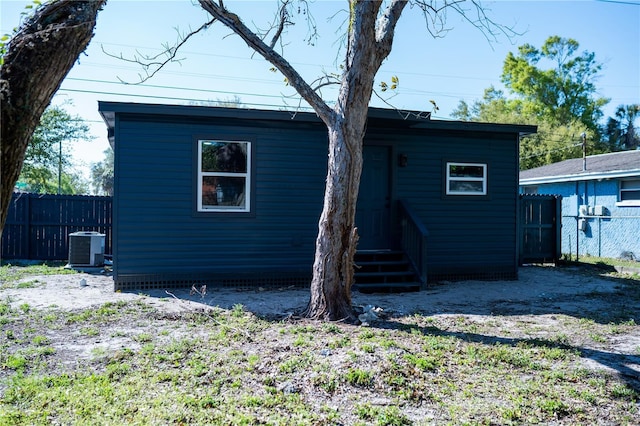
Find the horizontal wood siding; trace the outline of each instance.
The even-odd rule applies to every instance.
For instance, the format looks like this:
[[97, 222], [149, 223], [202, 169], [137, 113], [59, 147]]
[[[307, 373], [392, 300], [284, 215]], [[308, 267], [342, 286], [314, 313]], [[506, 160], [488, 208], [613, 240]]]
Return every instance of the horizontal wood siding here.
[[[450, 134], [435, 132], [429, 135], [416, 135], [404, 138], [397, 146], [397, 151], [408, 156], [408, 165], [397, 170], [397, 197], [407, 199], [423, 220], [429, 232], [428, 245], [428, 273], [431, 280], [444, 278], [506, 276], [517, 274], [516, 248], [517, 244], [517, 136], [487, 133], [473, 134]], [[488, 196], [445, 196], [445, 170], [447, 162], [487, 163], [488, 170]]]
[[[206, 281], [205, 277], [256, 277], [267, 280], [271, 277], [300, 274], [310, 278], [327, 169], [327, 135], [325, 127], [315, 116], [299, 114], [294, 117], [280, 112], [187, 107], [119, 104], [103, 104], [106, 120], [115, 131], [114, 261], [116, 283], [141, 283], [152, 285], [164, 282]], [[429, 279], [496, 277], [517, 277], [518, 132], [535, 131], [533, 127], [401, 119], [389, 113], [384, 120], [370, 120], [364, 144], [389, 146], [391, 202], [406, 198], [429, 230], [427, 255]], [[252, 197], [250, 214], [196, 213], [196, 137], [213, 139], [246, 140], [252, 143]], [[487, 163], [488, 170], [488, 196], [445, 196], [445, 167], [447, 162]], [[391, 247], [399, 242], [399, 223], [391, 223]], [[401, 156], [407, 160], [401, 167], [396, 160]]]
[[[318, 218], [321, 210], [326, 170], [326, 132], [321, 130], [236, 127], [218, 124], [140, 121], [120, 119], [117, 136], [116, 169], [117, 249], [115, 255], [116, 279], [132, 275], [197, 276], [276, 271], [311, 271]], [[253, 201], [250, 215], [195, 214], [195, 135], [211, 138], [248, 140], [252, 142], [253, 162]]]

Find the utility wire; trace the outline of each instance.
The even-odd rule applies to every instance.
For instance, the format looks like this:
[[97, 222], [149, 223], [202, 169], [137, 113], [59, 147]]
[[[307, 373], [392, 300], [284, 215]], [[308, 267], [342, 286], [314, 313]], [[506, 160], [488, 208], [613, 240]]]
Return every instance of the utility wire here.
[[[227, 101], [214, 101], [192, 98], [187, 98], [152, 95], [147, 95], [124, 93], [89, 90], [62, 88], [58, 92], [67, 92], [86, 93], [118, 96], [153, 99], [173, 100], [189, 102], [206, 102], [210, 103], [219, 102], [223, 103]], [[242, 104], [260, 107], [267, 107], [284, 108], [284, 105], [266, 104], [242, 102]], [[309, 110], [311, 107], [300, 106], [295, 107], [302, 110]]]
[[540, 152], [541, 153], [531, 154], [527, 156], [520, 157], [521, 161], [523, 159], [527, 159], [537, 157], [548, 154], [556, 152], [565, 151], [576, 147], [581, 146], [581, 143], [578, 143], [568, 146], [554, 149]]
[[640, 2], [627, 1], [617, 0], [595, 0], [597, 1], [605, 3], [612, 3], [629, 5], [640, 6]]
[[[213, 93], [229, 95], [242, 95], [259, 97], [276, 98], [281, 97], [276, 95], [270, 95], [249, 93], [237, 92], [221, 91], [217, 90], [183, 87], [159, 85], [147, 84], [146, 83], [133, 87], [167, 89], [205, 93]], [[113, 81], [78, 78], [68, 78], [65, 80], [76, 81], [105, 84], [110, 84], [131, 87], [131, 85], [124, 83]]]

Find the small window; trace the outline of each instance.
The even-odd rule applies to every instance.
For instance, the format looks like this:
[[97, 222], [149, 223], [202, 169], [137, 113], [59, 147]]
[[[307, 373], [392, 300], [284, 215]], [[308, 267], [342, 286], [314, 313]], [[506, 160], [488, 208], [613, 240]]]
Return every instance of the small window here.
[[447, 163], [446, 186], [446, 195], [487, 195], [487, 165], [478, 163]]
[[250, 172], [251, 146], [250, 142], [207, 140], [198, 140], [198, 211], [210, 212], [250, 212]]
[[619, 197], [619, 201], [616, 205], [623, 206], [640, 206], [640, 179], [636, 179], [634, 180], [621, 180], [620, 183]]

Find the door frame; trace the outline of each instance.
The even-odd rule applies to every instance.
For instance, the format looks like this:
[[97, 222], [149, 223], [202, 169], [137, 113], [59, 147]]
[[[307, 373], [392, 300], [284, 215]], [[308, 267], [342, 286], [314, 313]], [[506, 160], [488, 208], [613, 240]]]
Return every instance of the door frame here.
[[[396, 231], [394, 226], [396, 214], [394, 206], [395, 180], [395, 164], [392, 159], [395, 158], [395, 147], [387, 141], [376, 141], [374, 142], [368, 141], [363, 146], [363, 171], [361, 177], [364, 176], [364, 171], [367, 166], [367, 162], [365, 156], [365, 149], [374, 147], [381, 148], [386, 148], [387, 152], [387, 159], [386, 163], [387, 175], [387, 188], [386, 201], [387, 217], [384, 226], [385, 226], [386, 242], [383, 247], [370, 247], [373, 249], [389, 249], [394, 248]], [[363, 181], [361, 178], [359, 190], [359, 199], [363, 185]], [[371, 249], [367, 247], [363, 250]]]

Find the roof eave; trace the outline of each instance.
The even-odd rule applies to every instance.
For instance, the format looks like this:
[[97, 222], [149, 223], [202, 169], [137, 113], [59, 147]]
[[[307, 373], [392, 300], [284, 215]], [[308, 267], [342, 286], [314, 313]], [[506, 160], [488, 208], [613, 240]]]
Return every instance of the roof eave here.
[[519, 179], [519, 185], [533, 185], [564, 182], [570, 182], [590, 180], [601, 180], [619, 178], [637, 177], [640, 176], [640, 169], [630, 169], [632, 170], [612, 171], [606, 172], [586, 173], [567, 175], [550, 176], [529, 178]]
[[440, 120], [436, 121], [426, 121], [414, 124], [411, 127], [415, 129], [429, 129], [458, 130], [482, 132], [516, 133], [520, 136], [523, 136], [537, 133], [537, 125], [508, 124], [504, 123], [467, 122], [467, 121], [444, 120]]

